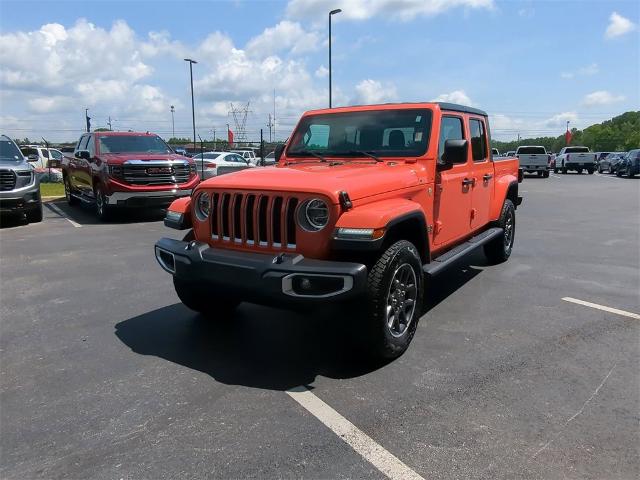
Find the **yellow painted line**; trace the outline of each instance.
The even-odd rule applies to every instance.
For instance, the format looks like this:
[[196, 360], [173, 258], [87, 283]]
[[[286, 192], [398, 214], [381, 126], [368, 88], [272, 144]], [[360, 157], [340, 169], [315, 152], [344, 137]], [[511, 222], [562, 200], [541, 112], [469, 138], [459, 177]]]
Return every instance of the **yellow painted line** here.
[[635, 319], [640, 320], [640, 314], [635, 313], [622, 310], [606, 306], [601, 305], [594, 303], [581, 300], [570, 297], [563, 297], [562, 300], [584, 306], [596, 309], [623, 316]]
[[389, 452], [323, 401], [305, 387], [301, 386], [287, 391], [286, 393], [337, 435], [342, 440], [346, 443], [382, 473], [392, 480], [425, 480], [422, 477]]

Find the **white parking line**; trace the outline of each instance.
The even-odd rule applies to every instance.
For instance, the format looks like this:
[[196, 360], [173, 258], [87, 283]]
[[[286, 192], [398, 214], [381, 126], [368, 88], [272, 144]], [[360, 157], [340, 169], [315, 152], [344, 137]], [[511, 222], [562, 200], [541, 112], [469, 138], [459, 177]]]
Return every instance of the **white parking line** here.
[[56, 213], [60, 216], [64, 218], [69, 222], [70, 222], [74, 227], [79, 228], [83, 226], [68, 217], [61, 209], [54, 204], [52, 203], [46, 203], [45, 205]]
[[331, 430], [381, 472], [392, 480], [400, 479], [405, 480], [425, 480], [421, 476], [407, 466], [391, 453], [386, 450], [331, 407], [316, 396], [306, 388], [301, 386], [287, 391], [290, 396]]
[[638, 314], [618, 309], [597, 304], [577, 299], [570, 297], [565, 297], [561, 300], [593, 308], [623, 316], [635, 319], [640, 320], [640, 314]]

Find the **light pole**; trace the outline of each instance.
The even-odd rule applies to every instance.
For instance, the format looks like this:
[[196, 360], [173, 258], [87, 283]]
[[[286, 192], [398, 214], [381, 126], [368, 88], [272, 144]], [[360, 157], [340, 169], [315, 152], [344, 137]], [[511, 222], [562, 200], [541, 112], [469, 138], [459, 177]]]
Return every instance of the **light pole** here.
[[336, 9], [329, 12], [329, 108], [332, 108], [332, 15], [342, 12], [342, 9]]
[[171, 105], [170, 108], [171, 113], [172, 117], [172, 138], [175, 138], [175, 129], [174, 114], [175, 110], [174, 105]]
[[193, 134], [193, 139], [194, 149], [196, 144], [195, 121], [194, 95], [193, 90], [193, 78], [192, 65], [198, 62], [189, 58], [185, 58], [184, 61], [189, 62], [190, 73], [191, 91], [192, 114]]

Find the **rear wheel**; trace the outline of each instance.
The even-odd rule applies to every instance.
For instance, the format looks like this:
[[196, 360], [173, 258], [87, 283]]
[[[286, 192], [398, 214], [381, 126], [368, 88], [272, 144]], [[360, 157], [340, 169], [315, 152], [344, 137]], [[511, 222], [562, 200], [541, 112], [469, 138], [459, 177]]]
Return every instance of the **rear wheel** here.
[[510, 257], [515, 239], [515, 228], [516, 224], [515, 213], [515, 207], [513, 203], [510, 199], [506, 199], [503, 205], [501, 215], [496, 226], [501, 227], [504, 233], [484, 246], [484, 252], [490, 262], [495, 264], [504, 262]]
[[422, 309], [424, 282], [421, 258], [416, 247], [408, 241], [402, 240], [390, 246], [378, 259], [369, 273], [367, 291], [368, 301], [367, 318], [361, 318], [367, 333], [368, 347], [374, 356], [381, 358], [396, 358], [406, 351], [415, 333]]
[[592, 175], [590, 174], [594, 174], [594, 169], [592, 168], [587, 169], [588, 173], [588, 174]]
[[562, 174], [567, 174], [567, 169], [568, 168], [564, 167], [562, 169]]
[[549, 178], [549, 174], [550, 175], [549, 171], [544, 171], [542, 175], [543, 178]]
[[63, 180], [64, 186], [65, 197], [68, 204], [72, 206], [77, 204], [78, 203], [78, 199], [74, 196], [73, 197], [69, 178], [65, 175]]
[[219, 321], [228, 319], [240, 302], [235, 299], [213, 293], [205, 288], [200, 284], [182, 280], [173, 276], [175, 290], [182, 303], [190, 309], [197, 312], [210, 319]]
[[622, 177], [622, 170], [618, 167], [616, 170], [616, 176], [618, 177]]

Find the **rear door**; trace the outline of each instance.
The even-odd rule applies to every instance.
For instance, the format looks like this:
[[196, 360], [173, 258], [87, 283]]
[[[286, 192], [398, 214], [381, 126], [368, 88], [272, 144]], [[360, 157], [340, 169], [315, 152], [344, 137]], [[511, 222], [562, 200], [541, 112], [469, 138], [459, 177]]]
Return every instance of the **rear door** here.
[[78, 177], [78, 173], [81, 160], [78, 156], [78, 152], [86, 148], [86, 144], [88, 140], [88, 135], [86, 134], [81, 136], [76, 147], [72, 158], [71, 156], [70, 158], [68, 170], [68, 176], [71, 187], [75, 190], [83, 191], [80, 184]]
[[489, 153], [489, 147], [486, 120], [482, 117], [471, 116], [468, 125], [471, 147], [471, 177], [474, 181], [472, 188], [471, 202], [470, 225], [471, 230], [477, 230], [489, 223], [490, 207], [493, 196], [495, 182], [494, 173], [494, 166], [492, 157]]
[[[455, 164], [449, 168], [437, 167], [434, 200], [434, 244], [437, 248], [442, 247], [463, 237], [469, 233], [469, 222], [471, 207], [471, 186], [468, 182], [469, 170], [469, 154], [465, 163]], [[463, 115], [448, 113], [442, 115], [440, 127], [438, 159], [440, 160], [444, 151], [445, 140], [463, 139], [468, 137], [465, 133], [465, 124]]]

